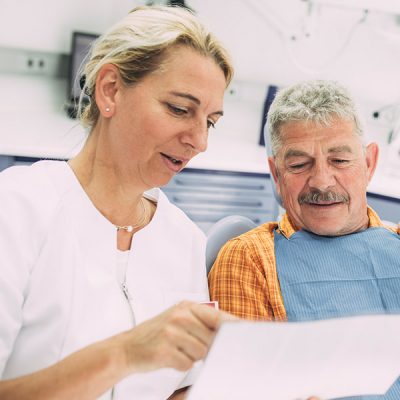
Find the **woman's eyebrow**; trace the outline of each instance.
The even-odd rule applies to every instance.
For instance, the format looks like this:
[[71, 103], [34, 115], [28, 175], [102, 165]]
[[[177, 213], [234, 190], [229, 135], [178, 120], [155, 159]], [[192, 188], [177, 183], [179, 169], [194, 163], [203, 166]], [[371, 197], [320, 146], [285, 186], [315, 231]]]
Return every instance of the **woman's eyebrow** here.
[[[201, 101], [196, 97], [188, 93], [182, 92], [177, 92], [174, 91], [170, 92], [171, 95], [183, 98], [188, 99], [199, 105], [201, 104]], [[212, 112], [211, 115], [219, 115], [223, 116], [223, 111], [221, 110], [217, 110], [219, 111]]]
[[192, 101], [198, 105], [202, 104], [201, 103], [201, 101], [196, 97], [188, 93], [182, 92], [177, 92], [173, 91], [169, 93], [175, 96], [184, 98], [188, 99]]

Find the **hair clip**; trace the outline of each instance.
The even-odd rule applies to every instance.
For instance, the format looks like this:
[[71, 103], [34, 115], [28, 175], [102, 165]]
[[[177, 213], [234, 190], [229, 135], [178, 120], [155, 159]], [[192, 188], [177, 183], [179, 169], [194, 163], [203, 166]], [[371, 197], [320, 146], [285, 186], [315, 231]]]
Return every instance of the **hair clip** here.
[[91, 97], [91, 93], [89, 92], [89, 88], [86, 86], [85, 88], [86, 80], [86, 75], [84, 74], [82, 75], [81, 76], [79, 80], [79, 84], [82, 91], [83, 89], [85, 94], [86, 95], [90, 97]]
[[80, 89], [83, 90], [86, 82], [86, 75], [84, 74], [82, 75], [81, 76], [79, 80]]

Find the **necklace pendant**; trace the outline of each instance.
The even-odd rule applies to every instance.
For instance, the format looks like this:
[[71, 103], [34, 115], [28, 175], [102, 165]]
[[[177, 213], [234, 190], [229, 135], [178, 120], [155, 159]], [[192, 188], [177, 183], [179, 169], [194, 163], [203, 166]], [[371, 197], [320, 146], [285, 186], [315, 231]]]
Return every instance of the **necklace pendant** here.
[[147, 216], [145, 202], [143, 198], [143, 196], [140, 200], [140, 203], [142, 207], [142, 214], [140, 219], [137, 224], [133, 225], [128, 225], [124, 226], [114, 225], [116, 227], [117, 231], [121, 230], [125, 230], [126, 232], [130, 233], [134, 231], [134, 229], [142, 227], [146, 225]]
[[133, 231], [134, 229], [135, 228], [131, 225], [127, 225], [129, 226], [116, 226], [117, 231], [122, 230], [124, 230], [129, 233]]

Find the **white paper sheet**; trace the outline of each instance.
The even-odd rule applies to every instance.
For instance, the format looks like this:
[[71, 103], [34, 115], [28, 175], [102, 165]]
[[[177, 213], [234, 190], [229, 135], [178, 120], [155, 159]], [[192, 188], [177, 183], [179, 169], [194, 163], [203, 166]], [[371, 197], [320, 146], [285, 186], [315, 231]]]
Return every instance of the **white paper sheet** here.
[[210, 350], [198, 379], [189, 393], [188, 400], [256, 400], [260, 399], [285, 400], [305, 399], [312, 395], [325, 399], [366, 394], [384, 394], [400, 374], [400, 315], [373, 315], [320, 321], [295, 323], [279, 322], [255, 322], [245, 321], [224, 323], [221, 328]]

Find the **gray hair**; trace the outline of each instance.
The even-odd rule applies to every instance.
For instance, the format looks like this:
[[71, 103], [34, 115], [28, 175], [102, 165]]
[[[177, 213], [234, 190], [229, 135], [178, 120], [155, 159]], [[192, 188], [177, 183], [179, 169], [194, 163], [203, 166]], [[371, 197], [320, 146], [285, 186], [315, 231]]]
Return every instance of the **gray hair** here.
[[[94, 42], [88, 60], [81, 73], [85, 82], [79, 102], [78, 112], [82, 125], [86, 127], [92, 127], [96, 124], [99, 117], [99, 111], [94, 99], [97, 74], [104, 64], [110, 63], [118, 67], [123, 83], [127, 86], [132, 86], [147, 75], [160, 70], [168, 51], [175, 46], [183, 45], [191, 48], [203, 55], [213, 59], [223, 72], [228, 86], [233, 76], [233, 67], [227, 52], [221, 44], [189, 10], [179, 7], [153, 6], [142, 6], [134, 9], [124, 18]], [[91, 100], [86, 106], [83, 101], [86, 93]]]
[[347, 89], [333, 81], [317, 80], [314, 81], [307, 81], [279, 90], [269, 109], [268, 116], [268, 132], [273, 156], [275, 156], [282, 144], [282, 140], [280, 132], [280, 127], [284, 124], [291, 121], [311, 121], [328, 127], [336, 117], [354, 122], [354, 132], [363, 139], [363, 130], [356, 106]]

